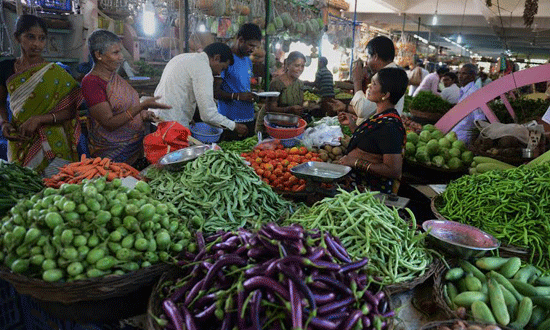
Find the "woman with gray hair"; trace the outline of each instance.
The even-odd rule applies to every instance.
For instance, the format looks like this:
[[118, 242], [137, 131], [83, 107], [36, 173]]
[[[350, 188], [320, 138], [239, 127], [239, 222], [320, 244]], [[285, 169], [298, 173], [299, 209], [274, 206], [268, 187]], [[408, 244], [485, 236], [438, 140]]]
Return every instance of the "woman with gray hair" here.
[[163, 109], [169, 109], [170, 106], [156, 102], [160, 96], [149, 98], [140, 103], [138, 92], [117, 73], [119, 68], [123, 61], [122, 46], [120, 38], [112, 32], [100, 29], [93, 32], [88, 39], [88, 47], [94, 63], [92, 70], [82, 79], [82, 92], [88, 106], [90, 118], [88, 124], [90, 154], [94, 157], [106, 157], [117, 162], [124, 162], [131, 165], [143, 157], [143, 140], [145, 133], [144, 121], [154, 121], [156, 117], [153, 112], [146, 110], [150, 108]]

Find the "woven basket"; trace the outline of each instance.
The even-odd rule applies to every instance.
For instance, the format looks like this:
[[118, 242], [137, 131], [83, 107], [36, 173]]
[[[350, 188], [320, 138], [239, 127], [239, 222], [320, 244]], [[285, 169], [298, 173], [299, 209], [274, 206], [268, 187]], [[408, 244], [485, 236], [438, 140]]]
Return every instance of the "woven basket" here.
[[0, 267], [0, 277], [11, 283], [18, 293], [30, 296], [47, 312], [58, 318], [75, 320], [81, 322], [107, 322], [126, 318], [144, 313], [146, 309], [146, 301], [150, 294], [152, 287], [163, 273], [171, 269], [171, 265], [161, 263], [120, 276], [109, 276], [66, 283], [50, 283], [36, 278], [32, 278], [12, 272], [4, 266]]
[[[438, 321], [431, 322], [427, 324], [426, 324], [419, 329], [422, 330], [436, 330], [441, 329], [438, 327], [445, 326], [451, 329], [452, 329], [454, 324], [459, 321], [461, 321], [467, 324], [467, 326], [480, 326], [483, 328], [490, 325], [491, 324], [482, 323], [474, 321], [466, 321], [458, 319], [452, 319], [454, 320]], [[499, 325], [498, 327], [503, 330], [510, 330], [510, 328], [501, 326]]]
[[430, 121], [434, 124], [441, 118], [445, 115], [441, 113], [425, 112], [420, 111], [412, 109], [409, 109], [409, 112], [415, 117], [424, 119], [426, 121]]
[[430, 206], [432, 212], [433, 212], [437, 219], [442, 220], [448, 220], [438, 212], [438, 206], [441, 205], [442, 201], [442, 199], [441, 195], [437, 195], [431, 199]]
[[428, 267], [428, 268], [422, 276], [418, 277], [412, 281], [400, 283], [392, 284], [384, 286], [384, 289], [388, 294], [393, 295], [408, 291], [423, 283], [435, 274], [436, 270], [440, 268], [443, 263], [438, 259], [434, 259], [434, 260]]

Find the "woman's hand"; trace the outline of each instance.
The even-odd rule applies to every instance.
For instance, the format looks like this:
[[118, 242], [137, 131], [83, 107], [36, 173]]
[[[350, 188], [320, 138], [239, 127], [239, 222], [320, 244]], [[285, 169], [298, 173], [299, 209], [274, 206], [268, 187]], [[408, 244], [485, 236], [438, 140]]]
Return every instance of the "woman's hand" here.
[[28, 119], [19, 127], [19, 131], [20, 135], [29, 138], [33, 137], [36, 133], [39, 128], [43, 125], [43, 121], [41, 117], [42, 116], [33, 116]]
[[156, 96], [154, 97], [145, 99], [145, 100], [140, 103], [140, 106], [142, 110], [146, 110], [151, 108], [156, 109], [169, 109], [173, 108], [169, 105], [161, 103], [155, 102], [162, 97], [160, 96]]
[[25, 138], [19, 135], [17, 131], [11, 123], [7, 122], [1, 126], [2, 130], [2, 134], [7, 140], [14, 141], [21, 141], [26, 140]]
[[338, 160], [339, 164], [349, 166], [353, 168], [355, 165], [356, 160], [357, 162], [357, 158], [352, 155], [348, 154], [349, 155], [343, 156], [339, 161]]
[[357, 120], [357, 116], [354, 115], [346, 112], [339, 112], [338, 115], [338, 119], [341, 125], [349, 125]]
[[140, 113], [142, 121], [160, 122], [160, 119], [154, 112], [145, 110]]
[[350, 153], [347, 154], [357, 159], [359, 159], [367, 161], [371, 163], [375, 163], [375, 164], [384, 162], [383, 161], [383, 155], [366, 152], [358, 148], [354, 148]]

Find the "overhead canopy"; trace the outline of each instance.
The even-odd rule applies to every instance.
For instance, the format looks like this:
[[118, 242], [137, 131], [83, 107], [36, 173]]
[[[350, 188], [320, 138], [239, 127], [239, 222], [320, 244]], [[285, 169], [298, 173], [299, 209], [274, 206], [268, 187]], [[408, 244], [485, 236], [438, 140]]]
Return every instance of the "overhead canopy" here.
[[[428, 40], [433, 44], [449, 48], [460, 55], [460, 48], [445, 39], [456, 42], [460, 32], [462, 39], [462, 45], [473, 52], [483, 56], [497, 57], [509, 50], [515, 56], [545, 59], [550, 58], [550, 0], [538, 0], [538, 14], [534, 17], [534, 22], [530, 28], [525, 27], [523, 17], [525, 0], [491, 0], [492, 6], [488, 7], [485, 0], [357, 0], [357, 21], [390, 31], [399, 32], [404, 28], [405, 32], [412, 35], [416, 34]], [[346, 17], [353, 18], [355, 0], [347, 0], [350, 4], [349, 12], [345, 13]], [[437, 25], [431, 25], [437, 7]]]

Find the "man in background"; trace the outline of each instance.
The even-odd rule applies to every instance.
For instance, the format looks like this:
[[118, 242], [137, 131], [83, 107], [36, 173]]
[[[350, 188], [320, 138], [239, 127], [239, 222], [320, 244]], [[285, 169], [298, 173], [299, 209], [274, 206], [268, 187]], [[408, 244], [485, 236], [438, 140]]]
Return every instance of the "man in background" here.
[[440, 96], [445, 100], [453, 104], [457, 104], [460, 97], [460, 89], [457, 85], [458, 81], [458, 78], [456, 74], [452, 72], [446, 72], [441, 79], [441, 80], [445, 88], [442, 91]]
[[438, 86], [439, 88], [439, 83], [444, 74], [450, 71], [446, 68], [441, 68], [437, 69], [437, 71], [427, 75], [422, 81], [418, 87], [413, 94], [414, 98], [421, 91], [430, 91], [435, 95], [439, 95]]
[[[458, 73], [458, 78], [461, 86], [460, 91], [460, 96], [457, 103], [459, 103], [478, 90], [477, 86], [475, 84], [475, 79], [477, 75], [477, 66], [468, 62], [461, 67]], [[478, 108], [469, 114], [458, 123], [452, 130], [457, 134], [457, 138], [468, 144], [471, 138], [472, 131], [475, 126], [475, 120], [486, 120], [486, 118], [482, 111]]]
[[223, 139], [228, 140], [232, 140], [245, 138], [254, 134], [254, 106], [255, 96], [251, 92], [251, 78], [254, 77], [253, 66], [250, 56], [256, 48], [261, 45], [262, 35], [260, 29], [256, 24], [248, 23], [241, 26], [237, 34], [236, 40], [232, 48], [233, 58], [234, 63], [226, 70], [222, 72], [220, 77], [216, 77], [214, 83], [214, 96], [218, 101], [218, 110], [220, 114], [238, 123], [244, 124], [248, 130], [248, 134], [242, 135], [229, 131], [225, 132]]
[[332, 104], [335, 95], [334, 90], [333, 74], [327, 67], [328, 61], [326, 57], [320, 57], [318, 60], [318, 69], [316, 74], [315, 83], [316, 88], [319, 90], [321, 97], [321, 112], [330, 116], [334, 116], [336, 114], [333, 110]]

